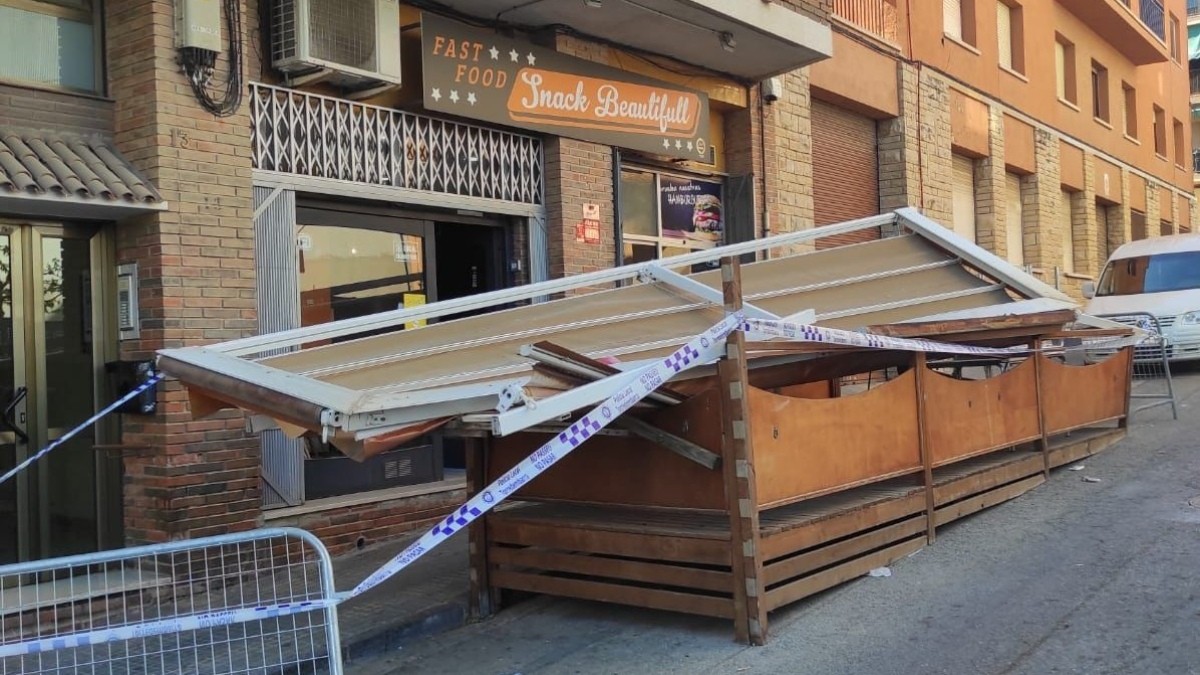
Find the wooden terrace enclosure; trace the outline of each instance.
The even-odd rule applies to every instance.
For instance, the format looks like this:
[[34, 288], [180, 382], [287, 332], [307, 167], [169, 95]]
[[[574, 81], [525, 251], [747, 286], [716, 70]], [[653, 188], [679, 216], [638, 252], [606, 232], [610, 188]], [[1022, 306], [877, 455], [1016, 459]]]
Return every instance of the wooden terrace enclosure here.
[[935, 540], [939, 526], [1021, 494], [1045, 481], [1051, 469], [1095, 453], [1122, 438], [1128, 421], [1132, 347], [1066, 356], [1054, 346], [1072, 338], [1128, 335], [1133, 331], [1080, 315], [1067, 297], [910, 210], [820, 230], [875, 234], [861, 244], [738, 265], [735, 257], [816, 240], [816, 232], [787, 235], [690, 255], [684, 265], [721, 260], [723, 268], [686, 275], [648, 263], [519, 290], [527, 300], [607, 281], [625, 282], [616, 289], [316, 347], [313, 342], [460, 312], [467, 303], [512, 303], [512, 291], [212, 346], [163, 352], [160, 366], [189, 385], [196, 411], [239, 406], [294, 433], [322, 433], [351, 456], [365, 456], [434, 429], [468, 438], [468, 485], [476, 494], [578, 418], [578, 414], [614, 392], [624, 369], [663, 356], [732, 311], [882, 334], [985, 346], [1030, 346], [1034, 352], [968, 357], [775, 340], [737, 330], [728, 337], [724, 358], [674, 379], [470, 526], [471, 602], [476, 616], [495, 612], [513, 590], [597, 600], [729, 619], [739, 641], [766, 643], [769, 612], [910, 554]]

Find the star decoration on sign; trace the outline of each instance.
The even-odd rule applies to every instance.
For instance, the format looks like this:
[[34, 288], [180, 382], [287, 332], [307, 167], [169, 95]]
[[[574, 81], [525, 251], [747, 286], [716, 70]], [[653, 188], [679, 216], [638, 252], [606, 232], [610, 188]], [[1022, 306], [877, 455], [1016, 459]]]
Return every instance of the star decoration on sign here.
[[474, 92], [469, 92], [467, 96], [467, 100], [469, 104], [473, 106], [476, 104], [477, 100], [476, 96]]
[[529, 65], [530, 66], [534, 66], [536, 62], [536, 57], [531, 53], [530, 52], [527, 56], [527, 61]]
[[686, 145], [687, 145], [687, 148], [690, 152], [693, 148], [693, 143], [692, 141], [688, 141]]
[[453, 103], [457, 103], [460, 98], [457, 90], [451, 90], [449, 97]]
[[492, 60], [498, 60], [500, 52], [494, 45], [490, 48], [489, 53]]
[[682, 148], [682, 143], [678, 138], [675, 142], [675, 146], [677, 150]]
[[512, 62], [519, 62], [520, 55], [515, 49], [511, 49], [509, 53], [510, 58]]
[[436, 102], [440, 101], [442, 97], [441, 93], [440, 88], [433, 88], [431, 94], [431, 98]]
[[664, 138], [663, 141], [663, 145], [665, 149], [669, 149], [670, 147], [670, 143], [669, 139]]

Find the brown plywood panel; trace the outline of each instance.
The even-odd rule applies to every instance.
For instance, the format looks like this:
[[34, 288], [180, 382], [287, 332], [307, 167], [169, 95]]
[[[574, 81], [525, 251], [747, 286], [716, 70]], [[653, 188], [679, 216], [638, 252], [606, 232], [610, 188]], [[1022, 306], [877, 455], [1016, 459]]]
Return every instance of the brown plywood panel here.
[[995, 377], [976, 381], [960, 380], [929, 370], [923, 383], [927, 406], [926, 430], [933, 466], [940, 466], [992, 450], [1011, 446], [1038, 438], [1040, 434], [1037, 404], [1036, 377], [1033, 360], [1027, 360], [1015, 368]]
[[759, 507], [768, 507], [791, 503], [803, 498], [880, 480], [921, 468], [917, 428], [915, 374], [911, 371], [885, 384], [860, 394], [832, 399], [795, 399], [750, 387], [751, 433], [755, 450], [755, 470]]
[[989, 156], [989, 113], [987, 104], [956, 89], [951, 89], [950, 94], [952, 148], [956, 151], [974, 157]]
[[1101, 363], [1085, 366], [1069, 366], [1043, 356], [1038, 356], [1042, 361], [1042, 398], [1044, 402], [1046, 430], [1048, 434], [1061, 432], [1124, 416], [1130, 387], [1129, 372], [1131, 349], [1126, 348]]
[[[589, 440], [518, 491], [516, 498], [549, 499], [610, 504], [720, 510], [724, 508], [724, 490], [720, 471], [710, 470], [643, 439], [597, 435]], [[710, 390], [648, 418], [659, 428], [719, 454], [721, 437], [719, 401], [716, 390]], [[545, 434], [522, 433], [493, 440], [488, 480], [494, 480], [525, 458], [551, 437]]]
[[1117, 166], [1096, 156], [1091, 157], [1095, 178], [1095, 191], [1098, 199], [1115, 204], [1123, 204], [1121, 171]]
[[[1084, 191], [1084, 152], [1078, 147], [1060, 140], [1060, 184], [1077, 191]], [[1008, 141], [1006, 137], [1006, 153]]]
[[1004, 155], [1005, 163], [1009, 170], [1021, 174], [1035, 173], [1036, 167], [1034, 136], [1034, 131], [1032, 126], [1005, 113], [1003, 117], [1004, 141]]

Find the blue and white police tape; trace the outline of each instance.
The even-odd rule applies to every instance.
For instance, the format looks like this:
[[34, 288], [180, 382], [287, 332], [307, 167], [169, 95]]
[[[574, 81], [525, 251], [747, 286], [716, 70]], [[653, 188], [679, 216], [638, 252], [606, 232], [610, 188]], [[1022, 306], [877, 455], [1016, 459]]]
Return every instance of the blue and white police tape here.
[[62, 649], [95, 646], [107, 643], [194, 630], [208, 629], [242, 623], [267, 620], [323, 609], [337, 604], [336, 600], [318, 599], [310, 601], [242, 608], [182, 616], [110, 628], [50, 637], [5, 645], [0, 643], [0, 658], [38, 654]]
[[165, 377], [161, 374], [155, 374], [150, 379], [143, 383], [95, 414], [84, 422], [57, 439], [4, 474], [0, 479], [1, 485], [61, 445], [70, 440], [80, 432], [119, 408], [126, 403], [151, 388]]
[[744, 316], [738, 313], [730, 315], [665, 358], [638, 370], [636, 379], [584, 415], [568, 429], [560, 433], [495, 481], [342, 597], [349, 598], [362, 594], [386, 580], [475, 520], [568, 454], [585, 441], [680, 372], [718, 358], [723, 350], [725, 337], [740, 326]]

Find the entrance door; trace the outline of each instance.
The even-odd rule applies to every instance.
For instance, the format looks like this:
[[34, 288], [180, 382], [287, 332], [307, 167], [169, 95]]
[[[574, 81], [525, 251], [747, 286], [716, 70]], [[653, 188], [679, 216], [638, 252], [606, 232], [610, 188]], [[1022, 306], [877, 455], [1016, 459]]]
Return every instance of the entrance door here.
[[[97, 368], [93, 341], [97, 333], [94, 318], [92, 228], [0, 224], [0, 472], [5, 472], [92, 415], [95, 409]], [[22, 559], [49, 557], [98, 550], [107, 519], [113, 515], [100, 488], [105, 458], [96, 453], [96, 432], [90, 427], [0, 487], [0, 564]]]

